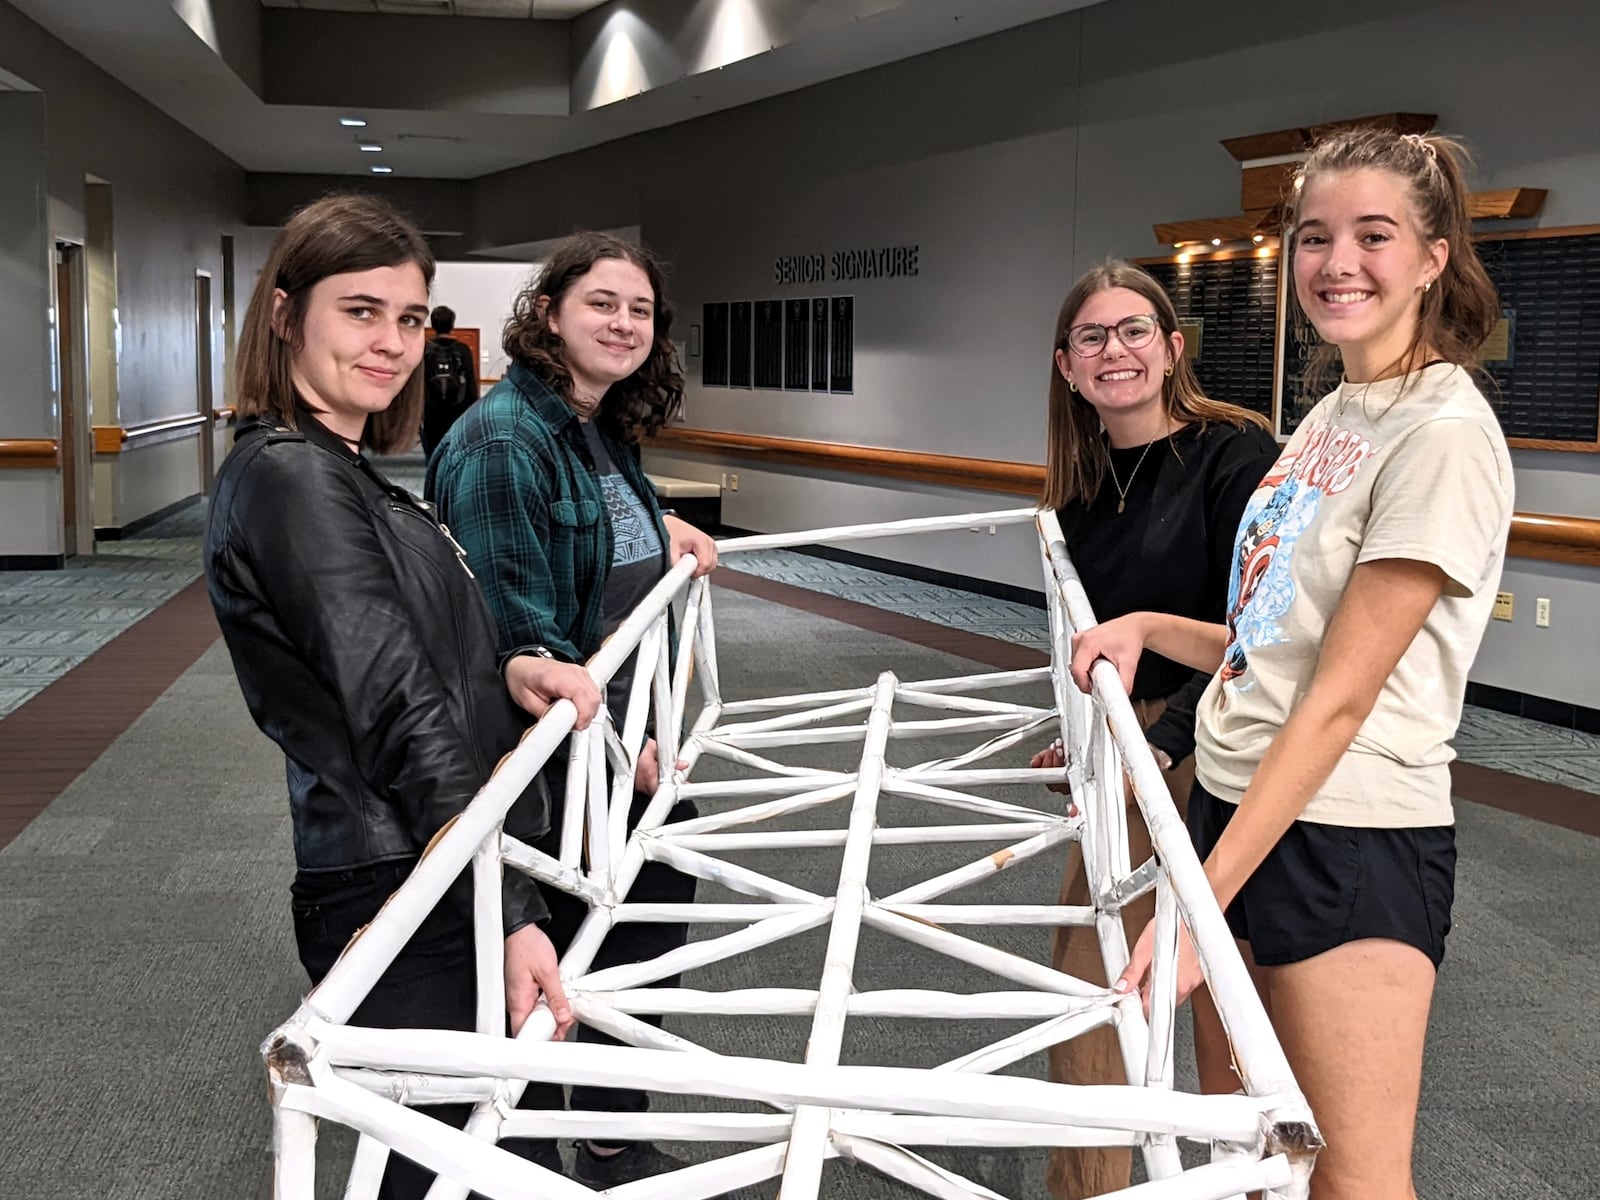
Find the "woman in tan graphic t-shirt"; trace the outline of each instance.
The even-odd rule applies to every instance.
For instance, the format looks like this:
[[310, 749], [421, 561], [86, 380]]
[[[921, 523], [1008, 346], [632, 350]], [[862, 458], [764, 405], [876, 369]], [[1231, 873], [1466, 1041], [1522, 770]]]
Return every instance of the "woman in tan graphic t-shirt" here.
[[[1343, 368], [1343, 382], [1311, 411], [1247, 506], [1237, 535], [1225, 626], [1144, 612], [1102, 625], [1076, 640], [1072, 670], [1082, 686], [1095, 659], [1109, 658], [1128, 682], [1144, 648], [1215, 673], [1197, 711], [1197, 779], [1189, 804], [1189, 829], [1327, 1144], [1311, 1180], [1313, 1200], [1415, 1200], [1410, 1168], [1427, 1018], [1450, 919], [1455, 859], [1448, 765], [1470, 665], [1490, 615], [1512, 511], [1512, 472], [1503, 436], [1472, 376], [1478, 350], [1498, 314], [1497, 298], [1472, 245], [1460, 148], [1450, 139], [1361, 129], [1336, 133], [1313, 149], [1297, 178], [1291, 214], [1295, 297]], [[1118, 989], [1144, 985], [1153, 943], [1147, 927]], [[1185, 996], [1202, 981], [1186, 939], [1178, 986]], [[1218, 1019], [1196, 996], [1196, 1025]]]

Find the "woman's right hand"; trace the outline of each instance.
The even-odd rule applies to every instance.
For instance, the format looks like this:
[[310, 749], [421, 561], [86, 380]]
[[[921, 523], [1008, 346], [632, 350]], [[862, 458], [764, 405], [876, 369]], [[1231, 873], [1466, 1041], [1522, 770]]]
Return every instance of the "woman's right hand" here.
[[1116, 667], [1125, 691], [1131, 694], [1137, 666], [1148, 637], [1144, 613], [1133, 613], [1100, 624], [1072, 638], [1070, 670], [1075, 683], [1085, 693], [1092, 692], [1091, 669], [1098, 659], [1105, 658]]
[[561, 699], [569, 700], [577, 709], [576, 731], [586, 728], [597, 714], [602, 699], [600, 691], [585, 666], [522, 653], [508, 660], [505, 667], [505, 677], [508, 690], [515, 703], [536, 717], [542, 717], [555, 702]]

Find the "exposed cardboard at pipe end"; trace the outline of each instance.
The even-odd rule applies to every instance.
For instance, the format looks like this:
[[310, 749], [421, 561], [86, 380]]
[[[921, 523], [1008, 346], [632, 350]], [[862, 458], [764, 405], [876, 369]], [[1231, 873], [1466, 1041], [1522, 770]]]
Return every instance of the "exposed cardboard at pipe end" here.
[[270, 1085], [275, 1088], [287, 1085], [312, 1085], [312, 1079], [309, 1069], [309, 1058], [304, 1048], [298, 1043], [285, 1036], [280, 1035], [270, 1041], [264, 1049], [264, 1053]]
[[1009, 849], [1002, 849], [990, 856], [990, 860], [997, 871], [1005, 869], [1015, 857], [1013, 851]]

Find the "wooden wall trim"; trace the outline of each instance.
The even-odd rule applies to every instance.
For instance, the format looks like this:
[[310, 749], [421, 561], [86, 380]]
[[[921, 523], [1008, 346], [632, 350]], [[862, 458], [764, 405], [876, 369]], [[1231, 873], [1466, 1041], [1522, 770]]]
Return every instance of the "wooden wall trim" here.
[[127, 427], [117, 426], [93, 426], [94, 452], [98, 454], [118, 454], [129, 448], [129, 443], [134, 443], [133, 448], [138, 448], [137, 443], [157, 436], [205, 425], [207, 417], [199, 412], [191, 414], [154, 420]]
[[845, 444], [714, 431], [662, 428], [653, 439], [654, 444], [692, 449], [730, 452], [763, 460], [891, 477], [951, 487], [1037, 496], [1043, 489], [1044, 467], [997, 460], [975, 459]]
[[[1044, 466], [1000, 460], [977, 459], [855, 445], [737, 433], [668, 427], [658, 431], [652, 441], [654, 446], [704, 452], [732, 453], [758, 460], [903, 479], [944, 487], [1015, 494], [1037, 499], [1043, 490]], [[1600, 520], [1570, 516], [1518, 512], [1513, 518], [1508, 555], [1600, 567]]]
[[0, 469], [58, 469], [61, 464], [59, 443], [54, 439], [0, 439]]

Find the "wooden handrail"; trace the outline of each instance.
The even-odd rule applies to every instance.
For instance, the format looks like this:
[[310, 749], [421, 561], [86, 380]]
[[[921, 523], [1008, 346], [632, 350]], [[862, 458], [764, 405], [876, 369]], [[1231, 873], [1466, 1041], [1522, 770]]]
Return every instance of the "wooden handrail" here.
[[[657, 432], [652, 441], [656, 446], [733, 453], [768, 462], [785, 463], [909, 480], [938, 486], [1016, 494], [1036, 498], [1043, 492], [1044, 466], [1010, 461], [979, 459], [818, 441], [716, 431], [666, 427]], [[1516, 557], [1600, 566], [1600, 520], [1570, 516], [1518, 512], [1513, 518], [1507, 553]]]
[[56, 439], [0, 439], [0, 469], [57, 469], [60, 465], [60, 447]]
[[157, 435], [204, 425], [208, 419], [203, 413], [195, 413], [153, 420], [127, 427], [115, 426], [92, 426], [94, 450], [97, 454], [120, 454], [129, 442], [134, 442]]

